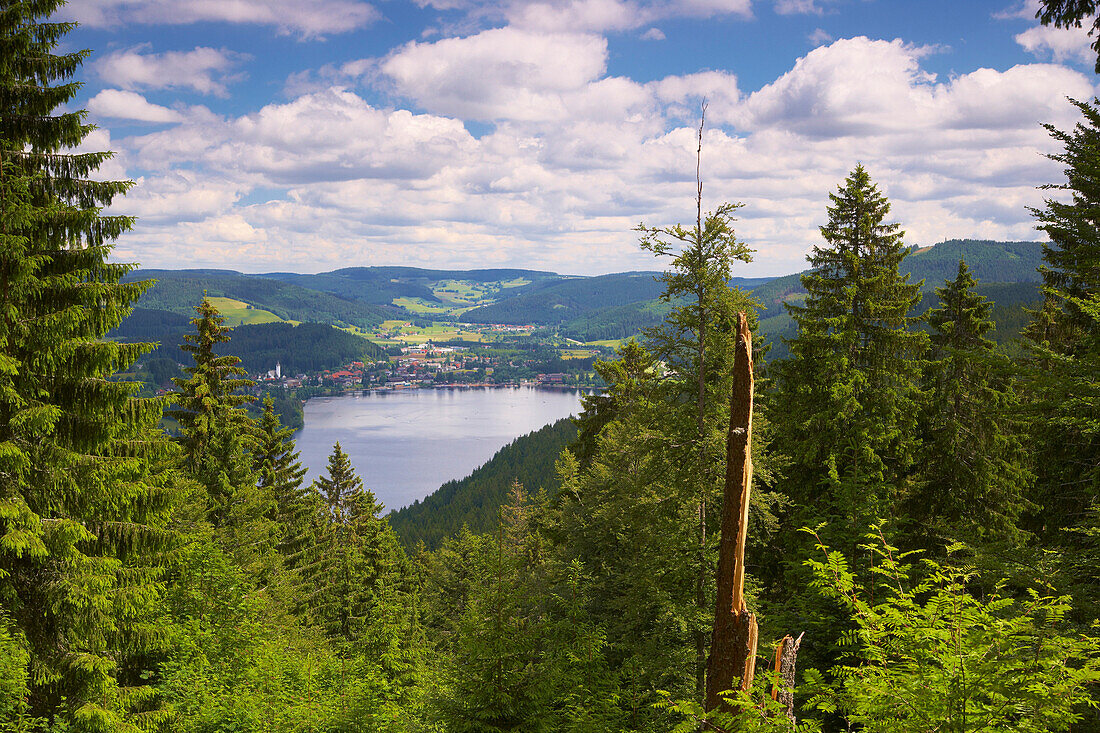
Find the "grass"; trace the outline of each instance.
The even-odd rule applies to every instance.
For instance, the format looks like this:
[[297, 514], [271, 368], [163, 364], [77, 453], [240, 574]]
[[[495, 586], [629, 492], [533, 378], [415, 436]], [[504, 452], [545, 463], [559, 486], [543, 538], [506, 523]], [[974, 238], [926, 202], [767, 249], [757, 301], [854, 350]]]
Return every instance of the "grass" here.
[[453, 340], [480, 341], [488, 340], [481, 333], [464, 329], [457, 324], [445, 322], [438, 322], [429, 327], [419, 327], [400, 320], [389, 320], [384, 322], [377, 331], [369, 334], [370, 339], [377, 343], [385, 345], [401, 345], [422, 344], [430, 340], [436, 342]]
[[208, 299], [218, 310], [225, 319], [225, 325], [230, 326], [284, 322], [284, 319], [269, 311], [255, 308], [242, 301], [223, 297], [209, 297]]
[[616, 339], [598, 340], [585, 342], [585, 345], [589, 346], [610, 348], [617, 349], [621, 348], [624, 344], [631, 340], [639, 340], [640, 336], [637, 335], [626, 338]]
[[392, 304], [413, 313], [422, 315], [443, 316], [454, 316], [459, 315], [477, 306], [473, 305], [456, 306], [446, 303], [433, 303], [420, 298], [406, 297], [393, 298]]
[[581, 359], [591, 357], [597, 355], [598, 351], [593, 349], [564, 349], [559, 352], [561, 359]]

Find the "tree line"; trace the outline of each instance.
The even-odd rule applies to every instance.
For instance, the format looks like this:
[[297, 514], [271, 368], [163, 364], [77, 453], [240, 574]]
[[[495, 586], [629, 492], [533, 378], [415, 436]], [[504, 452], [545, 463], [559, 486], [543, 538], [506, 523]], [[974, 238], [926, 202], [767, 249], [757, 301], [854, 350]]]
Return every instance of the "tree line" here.
[[[48, 21], [61, 0], [17, 0], [0, 7], [0, 614], [0, 731], [599, 731], [730, 730], [1005, 731], [1098, 730], [1100, 538], [1100, 230], [1096, 221], [1100, 101], [1076, 103], [1083, 118], [1073, 131], [1055, 130], [1068, 198], [1051, 198], [1033, 213], [1044, 233], [1043, 300], [1025, 329], [1021, 356], [1010, 360], [992, 347], [990, 309], [964, 261], [939, 289], [939, 305], [916, 317], [921, 285], [901, 273], [908, 250], [887, 200], [860, 165], [830, 195], [801, 302], [787, 306], [798, 328], [787, 357], [757, 369], [751, 448], [754, 487], [747, 526], [745, 601], [760, 621], [756, 682], [708, 704], [707, 673], [717, 595], [716, 575], [740, 318], [755, 326], [756, 304], [729, 283], [732, 268], [753, 253], [735, 234], [736, 204], [703, 215], [701, 182], [694, 225], [638, 228], [643, 248], [669, 263], [661, 284], [668, 315], [597, 368], [609, 388], [586, 399], [574, 442], [558, 457], [553, 492], [514, 485], [487, 532], [461, 529], [430, 551], [421, 544], [406, 552], [337, 443], [322, 477], [311, 486], [271, 402], [257, 419], [247, 412], [250, 385], [217, 310], [205, 299], [197, 308], [184, 347], [191, 361], [168, 397], [139, 397], [136, 383], [112, 379], [153, 347], [107, 340], [150, 284], [123, 280], [132, 267], [108, 261], [111, 244], [133, 220], [102, 212], [132, 184], [97, 180], [94, 174], [109, 153], [71, 151], [92, 129], [67, 107], [84, 53], [57, 51], [71, 25]], [[776, 640], [789, 635], [802, 639], [793, 691], [768, 665]], [[158, 427], [165, 414], [180, 426], [173, 438]]]

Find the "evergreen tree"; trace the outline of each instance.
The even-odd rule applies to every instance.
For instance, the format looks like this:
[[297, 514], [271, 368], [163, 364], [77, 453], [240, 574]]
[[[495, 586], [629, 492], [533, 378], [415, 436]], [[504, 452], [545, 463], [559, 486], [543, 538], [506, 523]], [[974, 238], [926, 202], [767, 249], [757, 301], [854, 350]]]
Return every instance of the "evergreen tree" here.
[[1050, 187], [1071, 193], [1068, 203], [1047, 199], [1044, 209], [1032, 211], [1051, 240], [1044, 250], [1044, 304], [1025, 333], [1029, 343], [1030, 359], [1024, 370], [1032, 424], [1031, 440], [1035, 457], [1035, 502], [1039, 507], [1029, 518], [1028, 526], [1047, 547], [1058, 552], [1059, 587], [1073, 592], [1078, 621], [1084, 625], [1095, 619], [1100, 608], [1100, 574], [1096, 572], [1097, 539], [1100, 535], [1100, 216], [1100, 101], [1074, 102], [1084, 117], [1069, 134], [1047, 126], [1053, 137], [1063, 144], [1064, 152], [1050, 157], [1066, 165], [1066, 182]]
[[1016, 534], [1016, 520], [1027, 500], [1023, 497], [1032, 477], [1025, 466], [1026, 457], [1015, 422], [1019, 404], [994, 353], [994, 343], [986, 335], [995, 328], [989, 317], [994, 304], [973, 291], [976, 282], [962, 260], [956, 278], [937, 289], [940, 305], [926, 313], [931, 330], [932, 358], [924, 372], [928, 399], [921, 415], [925, 440], [921, 450], [920, 486], [908, 497], [904, 514], [912, 525], [910, 532], [921, 537], [921, 546], [947, 545], [952, 539], [975, 543], [992, 539], [1011, 540]]
[[[701, 619], [710, 607], [708, 587], [713, 581], [713, 559], [708, 556], [708, 511], [720, 495], [719, 484], [724, 474], [725, 449], [723, 416], [728, 407], [736, 315], [743, 310], [756, 320], [752, 301], [738, 290], [728, 287], [734, 261], [750, 262], [752, 250], [735, 237], [734, 214], [741, 204], [723, 204], [704, 218], [702, 207], [703, 186], [697, 170], [697, 215], [694, 228], [640, 226], [642, 248], [660, 256], [672, 256], [671, 268], [659, 278], [666, 285], [660, 299], [673, 305], [662, 323], [646, 331], [648, 349], [667, 366], [671, 380], [667, 383], [676, 393], [668, 403], [669, 412], [683, 400], [690, 400], [692, 423], [682, 424], [678, 443], [685, 444], [686, 452], [676, 464], [685, 470], [681, 486], [692, 496], [696, 509], [695, 534], [697, 549], [693, 564], [695, 576], [695, 602]], [[709, 630], [698, 623], [694, 633], [696, 652], [695, 682], [699, 698], [703, 696]], [[701, 159], [704, 120], [700, 120], [697, 155]]]
[[814, 247], [809, 258], [812, 269], [801, 278], [808, 295], [803, 305], [786, 304], [798, 327], [798, 336], [789, 343], [792, 357], [777, 364], [778, 400], [784, 407], [779, 441], [793, 462], [784, 485], [790, 497], [809, 512], [795, 520], [799, 525], [825, 520], [844, 526], [864, 526], [889, 510], [899, 488], [907, 482], [915, 456], [921, 358], [927, 345], [927, 335], [913, 328], [918, 319], [909, 315], [920, 299], [919, 286], [898, 272], [906, 253], [899, 224], [884, 222], [891, 206], [860, 164], [830, 198], [829, 222], [820, 228], [825, 244]]
[[271, 498], [271, 517], [278, 526], [280, 552], [287, 558], [300, 550], [310, 524], [311, 514], [317, 509], [309, 499], [311, 493], [301, 485], [307, 470], [301, 465], [292, 437], [293, 430], [282, 426], [274, 407], [274, 399], [266, 397], [263, 403], [263, 413], [257, 428], [257, 441], [252, 456], [254, 469], [259, 475], [259, 487], [262, 493]]
[[246, 524], [267, 512], [266, 500], [254, 490], [258, 482], [253, 464], [246, 454], [254, 445], [254, 423], [241, 406], [254, 398], [240, 391], [252, 386], [235, 356], [219, 356], [215, 351], [216, 345], [230, 340], [230, 329], [223, 325], [224, 319], [210, 301], [206, 298], [196, 307], [197, 317], [191, 320], [196, 333], [186, 335], [182, 349], [191, 354], [194, 364], [183, 369], [189, 377], [172, 379], [180, 391], [173, 395], [176, 406], [165, 413], [180, 423], [186, 468], [207, 491], [207, 519], [217, 528]]
[[1048, 156], [1053, 160], [1065, 165], [1066, 183], [1046, 186], [1055, 190], [1069, 192], [1069, 202], [1047, 198], [1042, 209], [1030, 209], [1038, 222], [1037, 229], [1046, 233], [1050, 240], [1043, 245], [1044, 264], [1039, 268], [1043, 279], [1044, 306], [1026, 333], [1032, 342], [1047, 346], [1058, 354], [1073, 355], [1095, 325], [1076, 301], [1100, 291], [1100, 179], [1095, 163], [1100, 150], [1100, 99], [1091, 103], [1071, 100], [1084, 116], [1072, 132], [1061, 131], [1050, 125], [1044, 126], [1063, 147], [1063, 152]]
[[345, 649], [399, 655], [395, 635], [399, 627], [413, 622], [400, 612], [406, 584], [407, 561], [389, 524], [381, 516], [384, 507], [364, 485], [337, 442], [329, 459], [327, 474], [317, 480], [314, 486], [321, 499], [321, 515], [317, 523], [312, 548], [307, 551], [309, 562], [300, 569], [308, 585], [310, 612], [331, 638]]
[[1100, 365], [1100, 323], [1095, 316], [1095, 303], [1100, 294], [1100, 171], [1100, 100], [1090, 103], [1073, 101], [1085, 117], [1069, 133], [1046, 127], [1065, 149], [1051, 158], [1066, 165], [1066, 182], [1050, 187], [1071, 193], [1069, 203], [1048, 198], [1043, 209], [1033, 209], [1039, 229], [1047, 233], [1051, 241], [1044, 245], [1043, 285], [1044, 303], [1025, 333], [1031, 346], [1033, 364], [1029, 377], [1038, 459], [1036, 463], [1038, 497], [1043, 509], [1035, 516], [1032, 528], [1049, 538], [1059, 535], [1062, 529], [1079, 523], [1100, 499], [1100, 401], [1095, 400], [1092, 380]]
[[899, 225], [885, 221], [891, 207], [860, 164], [830, 198], [827, 224], [820, 228], [825, 243], [814, 247], [809, 257], [812, 269], [801, 278], [807, 294], [804, 304], [786, 304], [798, 328], [797, 337], [789, 342], [791, 357], [777, 363], [776, 442], [789, 457], [780, 488], [791, 503], [765, 575], [769, 585], [765, 610], [784, 630], [803, 629], [815, 642], [802, 649], [811, 666], [823, 666], [841, 651], [835, 646], [844, 629], [845, 616], [837, 606], [825, 607], [801, 592], [809, 581], [803, 562], [811, 550], [801, 527], [818, 527], [831, 545], [853, 554], [849, 560], [855, 569], [861, 529], [881, 517], [891, 516], [912, 483], [918, 446], [919, 384], [928, 335], [913, 328], [917, 319], [909, 315], [920, 299], [919, 286], [898, 272], [906, 253]]
[[130, 667], [133, 656], [147, 648], [155, 634], [141, 621], [158, 592], [149, 552], [161, 543], [172, 494], [158, 466], [170, 446], [153, 432], [162, 412], [159, 401], [134, 399], [137, 385], [109, 379], [153, 347], [148, 344], [117, 344], [103, 337], [120, 323], [149, 283], [120, 283], [132, 267], [107, 261], [112, 241], [132, 225], [131, 217], [102, 215], [101, 210], [132, 185], [130, 181], [96, 181], [95, 171], [112, 155], [107, 152], [70, 153], [94, 128], [84, 122], [85, 111], [60, 111], [82, 86], [73, 79], [89, 51], [54, 52], [74, 24], [46, 21], [62, 4], [61, 0], [0, 4], [0, 622], [4, 656], [25, 670], [16, 676], [18, 707], [10, 721], [14, 728], [27, 725], [27, 718], [40, 718], [60, 730], [116, 730], [130, 711], [145, 710], [145, 724], [154, 723], [149, 692]]

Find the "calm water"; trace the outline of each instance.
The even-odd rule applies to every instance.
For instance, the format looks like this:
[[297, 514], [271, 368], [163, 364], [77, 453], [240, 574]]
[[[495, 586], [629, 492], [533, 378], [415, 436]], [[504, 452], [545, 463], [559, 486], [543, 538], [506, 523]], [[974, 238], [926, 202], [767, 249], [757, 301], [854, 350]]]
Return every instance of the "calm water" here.
[[389, 509], [396, 509], [428, 495], [449, 480], [465, 477], [513, 439], [580, 410], [579, 392], [515, 388], [437, 390], [433, 389], [404, 390], [310, 399], [305, 406], [305, 427], [294, 436], [304, 465], [309, 466], [309, 482], [324, 472], [334, 443], [338, 440], [365, 483]]

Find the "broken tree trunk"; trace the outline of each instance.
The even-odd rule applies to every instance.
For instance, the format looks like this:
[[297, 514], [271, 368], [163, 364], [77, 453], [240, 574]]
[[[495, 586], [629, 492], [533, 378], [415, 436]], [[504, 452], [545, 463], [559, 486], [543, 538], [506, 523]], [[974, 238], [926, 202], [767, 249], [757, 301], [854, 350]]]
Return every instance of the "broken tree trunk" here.
[[804, 633], [794, 640], [790, 635], [785, 636], [779, 643], [776, 652], [775, 669], [779, 674], [778, 680], [772, 691], [772, 699], [776, 700], [785, 706], [787, 716], [793, 726], [797, 724], [794, 712], [794, 694], [796, 658]]
[[717, 575], [717, 602], [710, 654], [707, 665], [706, 711], [725, 706], [719, 694], [737, 688], [748, 691], [753, 679], [757, 646], [757, 624], [755, 616], [747, 611], [744, 600], [744, 560], [752, 473], [751, 444], [754, 382], [751, 335], [744, 312], [738, 314], [738, 336], [735, 355], [730, 421], [727, 444], [727, 463]]

